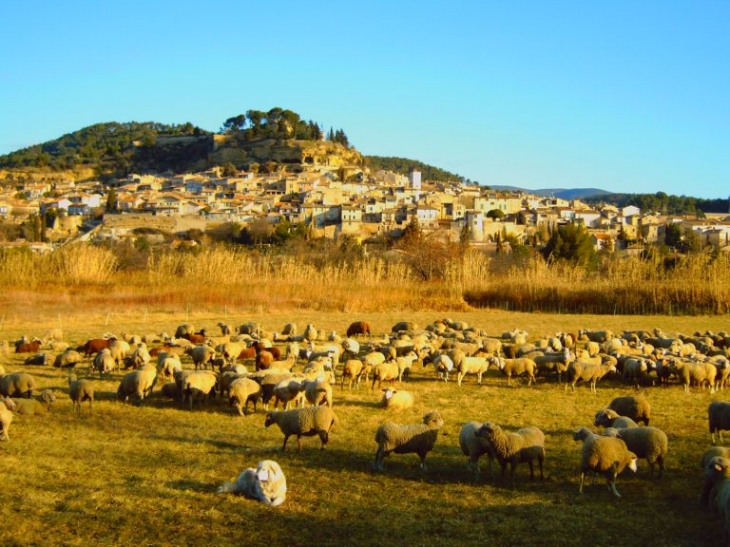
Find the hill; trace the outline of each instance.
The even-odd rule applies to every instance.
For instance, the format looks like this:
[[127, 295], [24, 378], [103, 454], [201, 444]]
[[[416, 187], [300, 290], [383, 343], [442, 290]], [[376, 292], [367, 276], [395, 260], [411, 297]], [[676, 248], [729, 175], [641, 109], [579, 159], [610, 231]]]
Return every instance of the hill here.
[[559, 188], [527, 189], [514, 186], [499, 185], [495, 185], [491, 187], [496, 190], [513, 191], [523, 192], [540, 196], [561, 198], [566, 200], [583, 199], [594, 197], [598, 198], [611, 195], [612, 193], [605, 190], [594, 188], [570, 188], [572, 189]]

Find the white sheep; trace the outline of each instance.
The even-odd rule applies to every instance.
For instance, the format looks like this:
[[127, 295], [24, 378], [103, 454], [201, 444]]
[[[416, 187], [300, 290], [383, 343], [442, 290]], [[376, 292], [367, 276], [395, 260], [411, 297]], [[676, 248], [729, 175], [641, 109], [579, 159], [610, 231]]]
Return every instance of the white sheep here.
[[51, 389], [45, 389], [40, 394], [38, 399], [19, 399], [14, 401], [15, 405], [14, 413], [21, 415], [33, 415], [44, 414], [50, 411], [52, 404], [57, 400]]
[[333, 403], [333, 390], [331, 385], [325, 378], [320, 376], [313, 379], [306, 379], [302, 382], [304, 386], [304, 393], [306, 401], [313, 406], [317, 406], [324, 405], [332, 407]]
[[202, 371], [196, 371], [186, 376], [182, 391], [182, 406], [185, 406], [186, 399], [189, 403], [189, 409], [192, 410], [194, 400], [197, 399], [202, 402], [208, 399], [211, 394], [215, 394], [218, 380], [216, 374], [211, 371], [204, 370]]
[[31, 374], [23, 372], [15, 372], [5, 374], [0, 377], [0, 395], [7, 397], [16, 397], [31, 398], [35, 389], [37, 389], [37, 383], [35, 379]]
[[281, 505], [285, 500], [287, 489], [285, 476], [278, 463], [272, 460], [264, 460], [257, 463], [256, 469], [250, 468], [243, 471], [233, 483], [227, 482], [218, 488], [218, 493], [229, 493], [239, 494], [251, 499], [262, 502], [273, 507]]
[[496, 459], [500, 463], [502, 479], [504, 478], [508, 462], [510, 466], [510, 484], [514, 484], [514, 472], [518, 463], [528, 463], [530, 470], [530, 479], [535, 480], [533, 460], [537, 460], [541, 479], [543, 479], [543, 465], [545, 457], [545, 435], [539, 428], [533, 427], [522, 428], [515, 432], [505, 433], [499, 425], [489, 422], [484, 422], [475, 433], [476, 436], [484, 438], [492, 446]]
[[420, 466], [422, 470], [426, 469], [425, 460], [427, 455], [432, 449], [437, 439], [439, 430], [443, 427], [444, 422], [439, 412], [433, 411], [424, 415], [422, 424], [410, 425], [401, 425], [391, 422], [387, 422], [379, 426], [375, 435], [375, 441], [378, 445], [375, 457], [374, 470], [383, 470], [383, 459], [393, 452], [398, 454], [411, 453], [417, 454], [421, 461]]
[[399, 378], [400, 373], [398, 363], [394, 360], [389, 361], [385, 361], [373, 367], [373, 380], [371, 389], [375, 389], [376, 382], [379, 390], [381, 387], [383, 382], [388, 381], [393, 382]]
[[83, 379], [79, 380], [75, 374], [70, 374], [68, 378], [69, 392], [69, 396], [72, 401], [74, 410], [78, 417], [81, 415], [81, 406], [84, 401], [89, 401], [89, 415], [93, 414], [94, 387], [91, 381]]
[[142, 366], [138, 369], [130, 372], [124, 375], [121, 380], [117, 392], [117, 396], [120, 401], [126, 401], [131, 397], [133, 400], [134, 404], [141, 405], [145, 398], [151, 394], [157, 378], [157, 369], [153, 366], [149, 364]]
[[481, 385], [482, 377], [483, 375], [494, 362], [492, 357], [481, 357], [464, 355], [458, 362], [454, 360], [457, 371], [457, 383], [460, 387], [463, 379], [466, 374], [477, 374], [477, 383]]
[[195, 370], [198, 370], [199, 367], [204, 369], [207, 364], [212, 362], [215, 359], [216, 355], [215, 349], [206, 344], [201, 344], [189, 347], [184, 351], [192, 358]]
[[311, 436], [318, 435], [321, 442], [321, 448], [324, 449], [328, 443], [330, 430], [337, 421], [336, 417], [332, 409], [326, 406], [314, 406], [310, 407], [279, 411], [275, 410], [267, 413], [264, 424], [266, 428], [275, 423], [284, 435], [282, 450], [285, 450], [288, 438], [295, 434], [297, 438], [298, 449], [302, 450], [300, 440], [302, 436]]
[[276, 399], [274, 406], [275, 410], [279, 402], [281, 402], [285, 410], [295, 406], [303, 407], [305, 400], [304, 392], [305, 384], [303, 378], [296, 378], [292, 377], [281, 381], [274, 386], [274, 395]]
[[349, 359], [344, 363], [341, 379], [341, 389], [344, 389], [345, 382], [346, 378], [349, 379], [348, 388], [352, 390], [352, 384], [355, 379], [357, 388], [359, 386], [364, 366], [362, 361], [358, 359]]
[[585, 381], [589, 383], [591, 392], [596, 392], [596, 383], [607, 374], [612, 372], [616, 373], [616, 367], [613, 363], [603, 364], [597, 364], [574, 361], [568, 367], [567, 373], [568, 381], [565, 387], [566, 391], [569, 383], [573, 391], [575, 391], [575, 385], [580, 381]]
[[507, 378], [507, 385], [510, 385], [512, 376], [517, 376], [526, 375], [528, 378], [528, 388], [535, 380], [535, 375], [537, 368], [535, 361], [533, 359], [526, 357], [521, 357], [512, 359], [497, 358], [498, 366], [500, 370]]
[[591, 471], [605, 475], [609, 489], [616, 497], [621, 497], [615, 486], [617, 476], [627, 467], [636, 473], [637, 468], [636, 455], [629, 451], [624, 441], [618, 438], [597, 435], [584, 427], [576, 431], [573, 436], [574, 440], [583, 442], [580, 467], [580, 480], [579, 493], [583, 494], [583, 487], [586, 473]]
[[8, 399], [4, 400], [0, 400], [0, 440], [9, 440], [9, 429], [13, 419], [13, 414], [11, 410], [14, 406], [12, 401]]
[[[707, 449], [702, 455], [700, 461], [700, 467], [703, 471], [707, 471], [708, 464], [715, 458], [723, 458], [730, 459], [730, 447], [713, 446]], [[714, 487], [713, 481], [707, 480], [707, 476], [705, 482], [700, 498], [700, 502], [703, 507], [707, 507], [712, 498], [714, 501], [715, 496], [713, 495]]]
[[104, 375], [110, 376], [113, 371], [117, 368], [117, 364], [109, 348], [104, 348], [98, 352], [93, 361], [92, 370], [98, 371], [101, 379], [103, 379]]
[[633, 420], [627, 416], [620, 416], [616, 411], [609, 408], [598, 410], [594, 419], [594, 427], [602, 426], [607, 428], [611, 427], [616, 428], [629, 428], [638, 427], [638, 424]]
[[495, 456], [494, 448], [486, 438], [475, 435], [482, 423], [474, 421], [470, 421], [463, 425], [460, 431], [459, 438], [460, 447], [464, 455], [468, 457], [467, 464], [467, 469], [475, 472], [475, 479], [478, 480], [481, 475], [481, 470], [479, 464], [480, 456], [487, 455], [489, 460], [489, 478], [493, 478], [493, 463]]
[[406, 391], [402, 390], [397, 391], [391, 388], [383, 389], [383, 395], [380, 401], [379, 406], [384, 409], [398, 411], [412, 407], [414, 403], [414, 399], [412, 394]]
[[246, 378], [238, 378], [231, 383], [229, 387], [229, 401], [230, 405], [235, 407], [240, 416], [244, 416], [247, 412], [247, 407], [250, 400], [253, 404], [253, 410], [255, 413], [257, 402], [261, 395], [262, 391], [261, 385], [252, 379]]
[[658, 478], [661, 478], [664, 470], [664, 464], [668, 450], [668, 439], [666, 433], [657, 428], [648, 426], [640, 427], [616, 428], [611, 427], [606, 429], [603, 434], [607, 436], [617, 437], [623, 440], [626, 444], [628, 449], [632, 452], [639, 458], [646, 459], [650, 467], [650, 478], [654, 476], [654, 466], [658, 465], [659, 469]]

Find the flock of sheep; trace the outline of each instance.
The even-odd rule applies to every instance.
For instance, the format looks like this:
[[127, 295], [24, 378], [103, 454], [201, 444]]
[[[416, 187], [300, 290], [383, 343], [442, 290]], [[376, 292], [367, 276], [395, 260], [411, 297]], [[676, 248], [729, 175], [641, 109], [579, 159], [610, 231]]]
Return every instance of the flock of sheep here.
[[[533, 382], [550, 381], [575, 390], [577, 383], [586, 382], [594, 392], [600, 380], [610, 374], [636, 390], [653, 385], [680, 385], [685, 391], [697, 387], [713, 392], [726, 386], [730, 372], [730, 336], [724, 334], [667, 335], [659, 331], [578, 331], [529, 340], [527, 333], [518, 329], [493, 337], [460, 321], [438, 320], [422, 328], [411, 322], [396, 323], [387, 335], [374, 336], [367, 321], [352, 322], [343, 336], [307, 325], [301, 334], [292, 322], [279, 332], [267, 332], [255, 323], [245, 323], [233, 331], [222, 322], [217, 325], [221, 333], [211, 334], [187, 324], [179, 325], [173, 335], [104, 335], [73, 347], [59, 337], [16, 341], [15, 352], [29, 354], [24, 363], [28, 367], [49, 365], [68, 370], [68, 394], [78, 415], [82, 413], [82, 403], [88, 402], [88, 413], [93, 413], [95, 375], [102, 379], [121, 373], [116, 398], [141, 406], [157, 386], [163, 395], [190, 410], [214, 397], [225, 397], [238, 415], [256, 412], [259, 404], [266, 406], [265, 427], [276, 424], [284, 436], [282, 450], [293, 435], [301, 449], [301, 436], [318, 436], [322, 449], [327, 445], [332, 427], [336, 424], [334, 386], [343, 391], [365, 384], [383, 390], [378, 406], [391, 412], [413, 407], [414, 395], [401, 388], [414, 367], [433, 367], [435, 381], [447, 382], [454, 376], [459, 387], [471, 375], [479, 385], [490, 368], [499, 372], [508, 384], [523, 377], [528, 388]], [[653, 477], [656, 466], [661, 478], [668, 449], [667, 433], [649, 424], [652, 409], [643, 394], [617, 398], [596, 413], [592, 426], [605, 428], [600, 435], [586, 426], [574, 432], [573, 440], [581, 442], [579, 493], [588, 474], [605, 476], [610, 491], [617, 497], [616, 478], [626, 468], [636, 471], [636, 458], [647, 460]], [[512, 485], [517, 464], [526, 463], [534, 480], [536, 463], [541, 479], [546, 455], [544, 432], [532, 425], [509, 433], [495, 423], [470, 421], [461, 427], [459, 445], [477, 479], [481, 476], [480, 457], [488, 457], [491, 477], [493, 460], [500, 464], [503, 481], [509, 466], [509, 481]], [[415, 453], [423, 468], [445, 422], [438, 411], [429, 411], [419, 424], [382, 423], [374, 433], [376, 448], [373, 469], [382, 471], [385, 458], [391, 454]], [[28, 370], [6, 373], [0, 366], [0, 438], [8, 440], [13, 414], [48, 412], [55, 400], [53, 392], [45, 389], [35, 400], [36, 382]], [[243, 472], [235, 483], [225, 483], [219, 491], [239, 493], [275, 506], [285, 500], [286, 482], [278, 463], [266, 460]], [[708, 505], [713, 499], [726, 521], [726, 532], [730, 538], [730, 449], [712, 449], [702, 460], [706, 481], [702, 496]], [[716, 434], [730, 429], [730, 404], [714, 401], [707, 410], [713, 444]], [[51, 361], [49, 351], [58, 354]]]

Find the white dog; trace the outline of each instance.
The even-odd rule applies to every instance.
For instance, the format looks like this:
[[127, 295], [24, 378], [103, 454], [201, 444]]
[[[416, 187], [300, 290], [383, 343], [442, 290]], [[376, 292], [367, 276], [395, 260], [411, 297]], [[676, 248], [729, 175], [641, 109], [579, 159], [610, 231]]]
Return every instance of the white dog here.
[[263, 502], [272, 506], [278, 506], [284, 502], [287, 488], [284, 473], [277, 462], [270, 460], [263, 460], [257, 464], [257, 469], [248, 468], [240, 474], [234, 483], [225, 483], [218, 489], [218, 493], [229, 492], [243, 495], [248, 498]]

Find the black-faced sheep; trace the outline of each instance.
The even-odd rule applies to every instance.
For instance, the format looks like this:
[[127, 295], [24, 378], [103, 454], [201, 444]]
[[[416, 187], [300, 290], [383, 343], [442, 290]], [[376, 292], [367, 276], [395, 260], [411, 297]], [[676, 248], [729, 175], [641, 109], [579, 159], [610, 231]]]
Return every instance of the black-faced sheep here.
[[539, 466], [540, 478], [543, 479], [543, 464], [545, 457], [545, 437], [543, 432], [535, 427], [526, 427], [515, 432], [505, 433], [499, 425], [489, 422], [484, 422], [475, 433], [476, 436], [486, 439], [493, 448], [496, 458], [500, 464], [502, 478], [504, 479], [508, 462], [510, 466], [510, 484], [514, 483], [514, 472], [518, 463], [528, 463], [530, 470], [530, 479], [535, 480], [533, 461], [537, 460]]
[[715, 457], [710, 460], [705, 469], [705, 482], [703, 488], [703, 493], [715, 491], [715, 505], [720, 515], [723, 526], [723, 544], [726, 545], [730, 544], [730, 459], [722, 457]]
[[459, 438], [460, 447], [464, 455], [468, 457], [467, 464], [467, 470], [475, 472], [475, 479], [478, 480], [481, 475], [479, 460], [483, 455], [487, 455], [489, 460], [489, 478], [491, 479], [493, 475], [493, 463], [495, 456], [494, 449], [487, 439], [476, 435], [476, 433], [482, 425], [480, 422], [472, 421], [463, 425], [460, 431]]
[[588, 428], [582, 428], [574, 433], [573, 440], [583, 441], [581, 456], [579, 493], [583, 494], [583, 487], [586, 473], [593, 472], [602, 474], [606, 477], [608, 488], [616, 497], [620, 497], [615, 485], [617, 476], [627, 467], [635, 472], [637, 468], [636, 461], [636, 455], [629, 451], [624, 441], [618, 438], [604, 436], [593, 433]]
[[628, 449], [635, 454], [637, 458], [646, 459], [650, 467], [650, 477], [654, 477], [654, 468], [656, 464], [659, 467], [658, 478], [661, 478], [664, 470], [664, 465], [668, 450], [668, 439], [666, 433], [657, 428], [648, 426], [640, 427], [618, 428], [611, 427], [606, 429], [603, 434], [607, 436], [617, 437], [623, 440], [626, 444]]
[[321, 448], [324, 449], [328, 443], [330, 430], [336, 422], [336, 417], [332, 409], [326, 406], [314, 406], [281, 411], [272, 411], [267, 413], [264, 424], [267, 428], [275, 423], [284, 435], [282, 450], [285, 450], [288, 438], [296, 434], [298, 449], [301, 450], [301, 437], [318, 435], [321, 442]]
[[[723, 458], [730, 459], [730, 447], [714, 446], [706, 450], [700, 458], [700, 468], [705, 472], [710, 462], [715, 458]], [[708, 481], [706, 476], [706, 478], [700, 498], [700, 502], [703, 507], [708, 507], [710, 500], [714, 500], [714, 485], [712, 481]]]
[[634, 396], [622, 396], [614, 398], [606, 408], [616, 411], [617, 415], [629, 417], [637, 423], [642, 422], [648, 426], [651, 415], [651, 405], [644, 395], [638, 395]]
[[218, 488], [218, 493], [228, 492], [241, 495], [254, 500], [262, 502], [273, 507], [280, 505], [285, 501], [287, 489], [285, 476], [278, 463], [272, 460], [265, 460], [258, 463], [256, 469], [250, 468], [243, 471], [233, 483], [227, 482]]
[[427, 455], [432, 449], [437, 439], [439, 430], [443, 427], [444, 422], [439, 412], [433, 411], [424, 415], [422, 424], [410, 425], [401, 425], [391, 422], [387, 422], [379, 426], [375, 435], [375, 442], [379, 445], [375, 455], [374, 470], [383, 470], [383, 459], [394, 452], [398, 454], [413, 453], [418, 455], [421, 462], [420, 466], [422, 470], [426, 469], [425, 460]]

